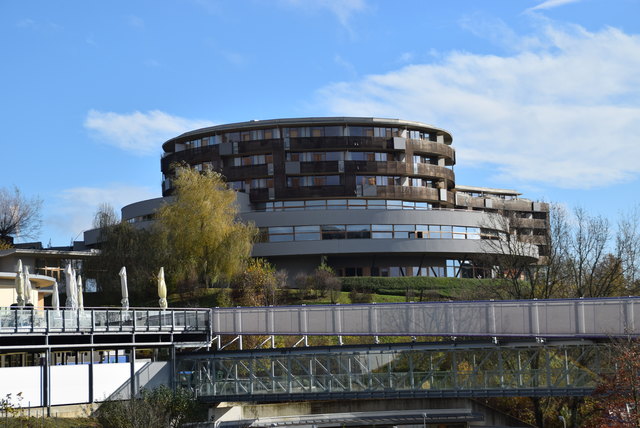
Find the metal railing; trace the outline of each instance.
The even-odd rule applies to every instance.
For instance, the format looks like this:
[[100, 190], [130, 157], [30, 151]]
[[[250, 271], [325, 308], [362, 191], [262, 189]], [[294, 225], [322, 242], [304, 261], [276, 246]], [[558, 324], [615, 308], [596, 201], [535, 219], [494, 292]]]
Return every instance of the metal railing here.
[[213, 313], [213, 331], [218, 335], [264, 335], [395, 336], [461, 336], [508, 337], [579, 337], [604, 338], [640, 335], [640, 297], [617, 297], [613, 298], [493, 301], [441, 302], [335, 305], [286, 306], [231, 308], [214, 308]]
[[126, 310], [118, 308], [87, 308], [75, 310], [64, 308], [59, 309], [49, 308], [23, 308], [19, 309], [3, 307], [0, 311], [0, 335], [37, 333], [44, 334], [88, 333], [94, 334], [120, 332], [138, 333], [153, 332], [181, 333], [190, 332], [210, 332], [211, 324], [210, 309], [177, 309], [161, 310], [157, 308], [133, 308]]
[[523, 396], [584, 395], [590, 393], [598, 383], [599, 375], [610, 372], [612, 348], [605, 345], [586, 342], [553, 344], [531, 343], [500, 345], [464, 343], [434, 343], [369, 346], [365, 348], [347, 347], [298, 348], [273, 351], [230, 351], [179, 356], [176, 383], [193, 391], [201, 399], [215, 401], [244, 401], [343, 398]]

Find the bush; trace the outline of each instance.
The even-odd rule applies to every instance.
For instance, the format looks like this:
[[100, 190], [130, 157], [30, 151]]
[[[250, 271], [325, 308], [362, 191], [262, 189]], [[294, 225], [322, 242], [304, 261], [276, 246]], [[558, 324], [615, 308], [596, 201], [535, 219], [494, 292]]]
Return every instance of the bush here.
[[484, 280], [461, 278], [435, 277], [345, 277], [341, 278], [343, 291], [351, 292], [354, 289], [356, 294], [362, 290], [368, 290], [373, 294], [393, 295], [406, 296], [408, 300], [418, 300], [420, 301], [456, 297], [459, 290], [469, 289], [477, 287], [481, 283], [493, 283], [491, 279]]
[[164, 427], [169, 428], [178, 427], [196, 416], [197, 402], [188, 391], [181, 389], [174, 391], [164, 385], [152, 390], [142, 390], [140, 398], [118, 401], [106, 401], [97, 409], [96, 416], [99, 422], [103, 427], [118, 428], [139, 428]]

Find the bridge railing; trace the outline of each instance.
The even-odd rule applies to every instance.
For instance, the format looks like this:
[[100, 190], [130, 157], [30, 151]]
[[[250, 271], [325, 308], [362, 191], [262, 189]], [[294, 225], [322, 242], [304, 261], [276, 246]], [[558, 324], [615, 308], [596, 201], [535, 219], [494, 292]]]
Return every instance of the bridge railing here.
[[213, 313], [213, 331], [217, 334], [242, 335], [321, 335], [348, 336], [352, 335], [385, 336], [488, 336], [511, 337], [604, 337], [634, 335], [640, 334], [640, 297], [621, 297], [616, 298], [447, 302], [402, 303], [347, 305], [327, 305], [233, 308], [214, 308]]
[[75, 310], [71, 309], [35, 308], [0, 308], [0, 335], [37, 333], [46, 334], [83, 333], [101, 333], [124, 332], [136, 333], [153, 332], [210, 332], [210, 309], [175, 309], [161, 310], [157, 308], [132, 308], [125, 310], [118, 308], [88, 308]]
[[612, 347], [587, 341], [562, 342], [556, 344], [526, 343], [514, 343], [503, 346], [491, 344], [430, 342], [409, 344], [372, 345], [365, 347], [342, 347], [294, 348], [282, 350], [228, 351], [209, 354], [194, 354], [178, 357], [177, 383], [191, 390], [203, 400], [220, 401], [244, 401], [343, 398], [429, 397], [586, 395], [595, 388], [601, 375], [610, 372]]

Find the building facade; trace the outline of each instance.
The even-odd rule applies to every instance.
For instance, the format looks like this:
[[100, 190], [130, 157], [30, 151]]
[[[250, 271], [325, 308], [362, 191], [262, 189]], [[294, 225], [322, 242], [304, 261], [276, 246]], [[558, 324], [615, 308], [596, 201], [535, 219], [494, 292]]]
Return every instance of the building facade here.
[[[260, 241], [254, 245], [253, 256], [267, 258], [279, 268], [287, 269], [291, 277], [298, 272], [310, 272], [322, 262], [328, 263], [340, 276], [437, 276], [474, 277], [491, 275], [490, 268], [479, 261], [489, 253], [504, 251], [496, 242], [517, 234], [529, 237], [522, 256], [535, 262], [545, 245], [534, 241], [534, 230], [546, 232], [547, 205], [519, 198], [520, 194], [514, 191], [463, 186], [456, 186], [454, 169], [456, 158], [450, 132], [423, 123], [394, 119], [337, 117], [265, 120], [215, 126], [185, 133], [164, 143], [161, 163], [163, 196], [170, 197], [173, 192], [172, 180], [177, 166], [186, 165], [197, 170], [215, 170], [223, 175], [231, 188], [237, 190], [241, 219], [255, 223], [260, 230]], [[141, 225], [152, 220], [154, 210], [163, 199], [135, 203], [123, 208], [123, 219]], [[510, 217], [522, 220], [519, 224]]]

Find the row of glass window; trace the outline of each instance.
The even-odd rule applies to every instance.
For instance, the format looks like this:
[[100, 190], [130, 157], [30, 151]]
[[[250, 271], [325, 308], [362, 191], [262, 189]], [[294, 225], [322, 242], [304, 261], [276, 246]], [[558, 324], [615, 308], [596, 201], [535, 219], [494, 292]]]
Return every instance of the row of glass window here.
[[419, 225], [365, 224], [363, 225], [322, 225], [300, 226], [287, 226], [260, 228], [260, 242], [308, 241], [340, 239], [481, 239], [481, 228], [474, 227], [439, 225]]
[[330, 199], [328, 200], [307, 200], [285, 201], [261, 203], [254, 205], [254, 211], [264, 212], [283, 211], [324, 210], [362, 210], [366, 209], [389, 210], [429, 210], [433, 208], [432, 204], [425, 202], [404, 201], [396, 200], [360, 199]]
[[287, 187], [295, 188], [302, 187], [327, 186], [334, 185], [343, 185], [343, 175], [323, 175], [321, 176], [287, 176]]
[[229, 181], [228, 184], [229, 187], [237, 191], [245, 191], [251, 189], [258, 189], [273, 188], [273, 178], [260, 178], [256, 179], [249, 179], [237, 181]]
[[[317, 176], [287, 176], [287, 187], [294, 188], [309, 187], [335, 186], [344, 184], [342, 175], [321, 175]], [[402, 177], [394, 176], [356, 176], [356, 183], [362, 185], [366, 184], [370, 185], [389, 186], [393, 185], [398, 186], [402, 186]], [[251, 188], [272, 188], [275, 181], [271, 178], [260, 178], [235, 181], [228, 181], [229, 187], [238, 190], [245, 190]], [[407, 180], [407, 185], [413, 187], [421, 187], [436, 188], [436, 181], [422, 178], [411, 178]]]
[[438, 277], [454, 277], [471, 278], [486, 277], [492, 275], [485, 268], [474, 266], [470, 261], [446, 260], [445, 265], [427, 266], [377, 266], [355, 267], [341, 267], [335, 268], [337, 275], [345, 277], [356, 276], [371, 276], [394, 277], [415, 276]]
[[317, 151], [315, 152], [286, 152], [286, 160], [289, 161], [312, 162], [325, 161], [377, 161], [383, 162], [395, 160], [393, 153], [379, 152], [332, 151], [327, 152]]
[[251, 130], [225, 133], [193, 140], [183, 143], [185, 149], [189, 149], [219, 144], [225, 142], [234, 142], [258, 140], [286, 138], [319, 137], [372, 137], [387, 138], [398, 137], [427, 140], [435, 141], [435, 136], [423, 130], [411, 130], [393, 127], [341, 126], [318, 126], [316, 127], [300, 127], [278, 128]]
[[268, 164], [273, 162], [273, 158], [272, 154], [262, 154], [258, 155], [242, 156], [237, 156], [229, 159], [227, 165], [237, 167], [241, 166], [260, 165]]

